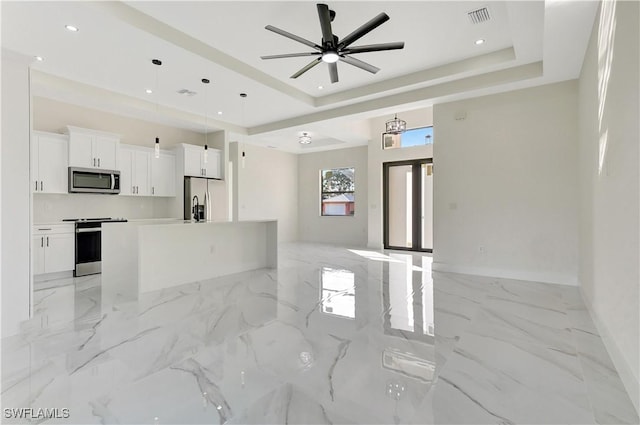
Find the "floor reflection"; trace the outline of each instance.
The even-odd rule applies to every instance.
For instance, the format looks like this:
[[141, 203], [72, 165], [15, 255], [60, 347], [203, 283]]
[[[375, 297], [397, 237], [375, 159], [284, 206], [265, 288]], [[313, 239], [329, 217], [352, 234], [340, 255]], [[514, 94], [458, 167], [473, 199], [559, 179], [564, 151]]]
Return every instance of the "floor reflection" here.
[[379, 252], [310, 244], [281, 245], [278, 270], [258, 270], [195, 283], [146, 294], [131, 301], [104, 295], [109, 283], [94, 279], [52, 282], [35, 293], [35, 317], [23, 326], [24, 333], [2, 341], [2, 407], [68, 407], [71, 411], [70, 423], [229, 423], [314, 423], [420, 424], [433, 423], [587, 423], [615, 418], [618, 423], [637, 421], [637, 417], [575, 288], [431, 272], [431, 256], [406, 252]]

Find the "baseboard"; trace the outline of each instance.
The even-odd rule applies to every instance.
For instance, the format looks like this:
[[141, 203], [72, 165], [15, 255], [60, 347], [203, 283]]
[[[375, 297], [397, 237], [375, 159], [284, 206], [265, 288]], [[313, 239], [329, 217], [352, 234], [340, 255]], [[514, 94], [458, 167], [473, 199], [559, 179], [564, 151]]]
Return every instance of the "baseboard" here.
[[626, 360], [623, 354], [608, 328], [595, 312], [591, 305], [590, 301], [585, 295], [580, 286], [580, 292], [583, 299], [593, 321], [601, 337], [615, 367], [631, 400], [638, 415], [640, 416], [640, 382], [639, 377], [635, 376], [630, 366]]
[[434, 262], [432, 266], [432, 270], [436, 271], [475, 275], [481, 276], [519, 280], [573, 286], [578, 286], [577, 277], [559, 273], [526, 271], [510, 270], [458, 265], [438, 262]]

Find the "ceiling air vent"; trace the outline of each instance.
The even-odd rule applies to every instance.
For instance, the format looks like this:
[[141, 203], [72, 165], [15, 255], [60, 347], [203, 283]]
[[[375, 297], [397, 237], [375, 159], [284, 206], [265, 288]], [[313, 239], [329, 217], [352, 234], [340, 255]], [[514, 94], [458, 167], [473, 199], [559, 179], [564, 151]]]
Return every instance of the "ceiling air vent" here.
[[484, 7], [468, 12], [468, 17], [472, 24], [477, 24], [485, 22], [490, 20], [491, 19], [488, 8], [487, 7]]
[[178, 93], [185, 96], [193, 96], [197, 94], [197, 92], [188, 90], [189, 89], [182, 89], [177, 91], [177, 93]]

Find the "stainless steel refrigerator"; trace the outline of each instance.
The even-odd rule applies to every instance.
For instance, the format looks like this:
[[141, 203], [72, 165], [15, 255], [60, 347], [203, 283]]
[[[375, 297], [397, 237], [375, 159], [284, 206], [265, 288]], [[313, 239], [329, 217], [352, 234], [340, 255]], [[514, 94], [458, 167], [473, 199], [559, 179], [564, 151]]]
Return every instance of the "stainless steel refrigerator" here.
[[[227, 203], [225, 198], [226, 190], [224, 182], [220, 180], [196, 177], [184, 177], [184, 219], [201, 221], [226, 220], [226, 207]], [[196, 219], [194, 207], [197, 207], [198, 214]]]

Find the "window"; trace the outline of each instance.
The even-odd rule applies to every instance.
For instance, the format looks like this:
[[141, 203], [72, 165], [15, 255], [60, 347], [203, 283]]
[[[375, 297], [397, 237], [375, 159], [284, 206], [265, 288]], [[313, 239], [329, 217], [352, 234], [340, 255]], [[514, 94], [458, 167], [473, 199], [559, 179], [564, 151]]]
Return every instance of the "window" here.
[[321, 216], [353, 216], [355, 211], [355, 198], [354, 193], [355, 189], [354, 168], [340, 168], [336, 169], [321, 170]]
[[433, 126], [428, 127], [424, 127], [407, 130], [400, 134], [393, 134], [383, 133], [383, 149], [403, 148], [407, 147], [428, 145], [433, 143]]

